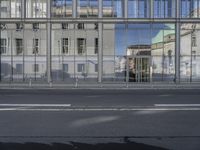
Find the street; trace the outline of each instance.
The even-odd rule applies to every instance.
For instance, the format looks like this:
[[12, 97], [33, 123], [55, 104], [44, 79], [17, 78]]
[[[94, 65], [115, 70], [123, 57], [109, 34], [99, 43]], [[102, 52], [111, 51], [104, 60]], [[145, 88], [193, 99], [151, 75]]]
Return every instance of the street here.
[[158, 90], [154, 89], [150, 90], [121, 90], [101, 89], [97, 90], [87, 89], [65, 89], [60, 90], [50, 89], [46, 90], [34, 89], [9, 89], [5, 90], [1, 89], [0, 92], [0, 150], [11, 150], [9, 149], [25, 150], [61, 149], [74, 150], [91, 149], [106, 150], [110, 149], [121, 150], [144, 150], [200, 150], [200, 89], [190, 89]]

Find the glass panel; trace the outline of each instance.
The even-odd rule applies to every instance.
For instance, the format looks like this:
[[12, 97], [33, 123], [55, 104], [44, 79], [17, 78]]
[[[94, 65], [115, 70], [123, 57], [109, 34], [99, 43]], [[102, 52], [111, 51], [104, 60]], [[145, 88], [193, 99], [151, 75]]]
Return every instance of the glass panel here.
[[200, 67], [199, 69], [200, 63], [199, 57], [200, 55], [200, 46], [198, 41], [200, 40], [200, 25], [198, 24], [191, 24], [185, 23], [181, 25], [181, 52], [180, 65], [181, 81], [184, 82], [193, 82], [200, 81]]
[[12, 34], [12, 29], [10, 24], [1, 24], [0, 37], [0, 42], [2, 43], [0, 43], [1, 65], [0, 63], [1, 67], [0, 73], [1, 71], [0, 81], [8, 81], [6, 82], [11, 81], [12, 71], [11, 54], [11, 50], [10, 41], [11, 43], [10, 37]]
[[20, 18], [21, 16], [22, 5], [21, 4], [21, 0], [1, 0], [0, 3], [0, 18]]
[[24, 37], [25, 41], [24, 39], [24, 76], [25, 80], [30, 81], [31, 79], [34, 83], [35, 81], [42, 82], [47, 81], [46, 72], [46, 30], [46, 26], [45, 24], [41, 24], [36, 23], [32, 24], [25, 24]]
[[128, 17], [131, 18], [149, 18], [150, 16], [150, 1], [148, 0], [128, 0]]
[[51, 8], [52, 13], [52, 17], [62, 17], [60, 18], [67, 17], [72, 17], [72, 0], [52, 0], [52, 10]]
[[[174, 81], [175, 69], [174, 54], [175, 56], [175, 30], [170, 28], [173, 28], [174, 24], [162, 24], [164, 25], [158, 24], [153, 24], [152, 37], [152, 63], [153, 75], [152, 73], [153, 81]], [[164, 27], [162, 28], [158, 27], [160, 26]]]
[[26, 0], [26, 17], [29, 18], [46, 18], [47, 16], [47, 0]]
[[97, 82], [97, 73], [95, 70], [94, 65], [97, 64], [97, 55], [95, 52], [95, 39], [99, 38], [98, 37], [98, 30], [96, 30], [96, 24], [83, 24], [83, 22], [81, 26], [84, 26], [84, 28], [79, 28], [79, 30], [76, 30], [75, 33], [76, 44], [75, 47], [75, 76], [78, 80], [79, 83], [92, 82]]
[[172, 0], [154, 0], [154, 17], [157, 18], [174, 18], [175, 16], [176, 5], [176, 1]]
[[97, 64], [97, 55], [95, 52], [95, 39], [98, 39], [98, 30], [95, 29], [95, 24], [87, 24], [81, 23], [79, 24], [68, 24], [68, 28], [66, 29], [62, 29], [62, 25], [60, 24], [53, 24], [52, 29], [52, 38], [53, 36], [52, 43], [52, 77], [54, 82], [59, 82], [64, 81], [68, 83], [72, 83], [76, 82], [76, 79], [78, 83], [93, 82], [97, 82], [97, 73], [95, 69], [94, 65]]
[[103, 0], [103, 17], [113, 17], [122, 18], [124, 15], [124, 8], [123, 10], [124, 6], [124, 1], [122, 0]]
[[[161, 81], [172, 82], [174, 81], [175, 69], [174, 54], [175, 56], [175, 33], [174, 24], [129, 24], [125, 25], [121, 24], [104, 24], [103, 35], [103, 80], [104, 82], [108, 81], [113, 82], [119, 81], [128, 82], [151, 82], [151, 75], [154, 82]], [[152, 72], [150, 72], [150, 67], [152, 67]], [[113, 40], [108, 40], [107, 38], [111, 39]], [[195, 54], [195, 52], [192, 53]]]
[[181, 0], [181, 17], [184, 18], [199, 18], [200, 16], [200, 0]]
[[98, 0], [78, 0], [78, 7], [77, 9], [79, 18], [80, 17], [97, 17], [98, 15]]

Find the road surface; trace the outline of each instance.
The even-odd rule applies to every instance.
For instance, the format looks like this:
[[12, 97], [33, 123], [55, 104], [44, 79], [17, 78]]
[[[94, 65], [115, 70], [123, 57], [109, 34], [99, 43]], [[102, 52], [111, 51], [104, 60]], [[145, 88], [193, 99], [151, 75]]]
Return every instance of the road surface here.
[[180, 150], [200, 150], [200, 90], [196, 89], [184, 90], [110, 90], [103, 89], [99, 90], [84, 90], [80, 89], [72, 90], [38, 90], [34, 89], [22, 90], [13, 90], [0, 90], [0, 150], [20, 149], [18, 150], [29, 149], [38, 149], [68, 149], [72, 150], [87, 149], [103, 149], [127, 150], [131, 149], [159, 150], [171, 149]]

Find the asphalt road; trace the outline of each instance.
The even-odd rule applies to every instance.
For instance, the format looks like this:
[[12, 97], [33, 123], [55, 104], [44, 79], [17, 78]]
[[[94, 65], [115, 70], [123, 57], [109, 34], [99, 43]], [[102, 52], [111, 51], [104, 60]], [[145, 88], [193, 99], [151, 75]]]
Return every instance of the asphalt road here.
[[80, 89], [72, 90], [29, 90], [0, 90], [0, 150], [26, 150], [36, 150], [57, 149], [61, 150], [65, 149], [74, 150], [84, 149], [91, 150], [105, 150], [110, 149], [121, 150], [160, 150], [164, 149], [185, 150], [200, 150], [200, 90], [196, 89], [184, 90], [110, 90], [103, 89], [99, 90], [84, 90]]

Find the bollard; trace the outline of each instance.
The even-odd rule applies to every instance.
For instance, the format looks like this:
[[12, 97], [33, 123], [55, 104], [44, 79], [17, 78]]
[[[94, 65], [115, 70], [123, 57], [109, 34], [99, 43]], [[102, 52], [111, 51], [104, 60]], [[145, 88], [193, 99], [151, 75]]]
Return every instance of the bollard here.
[[32, 79], [30, 77], [29, 82], [29, 87], [32, 87]]
[[76, 77], [75, 87], [77, 88], [78, 86], [78, 77]]
[[52, 81], [50, 81], [49, 84], [50, 88], [52, 88]]

